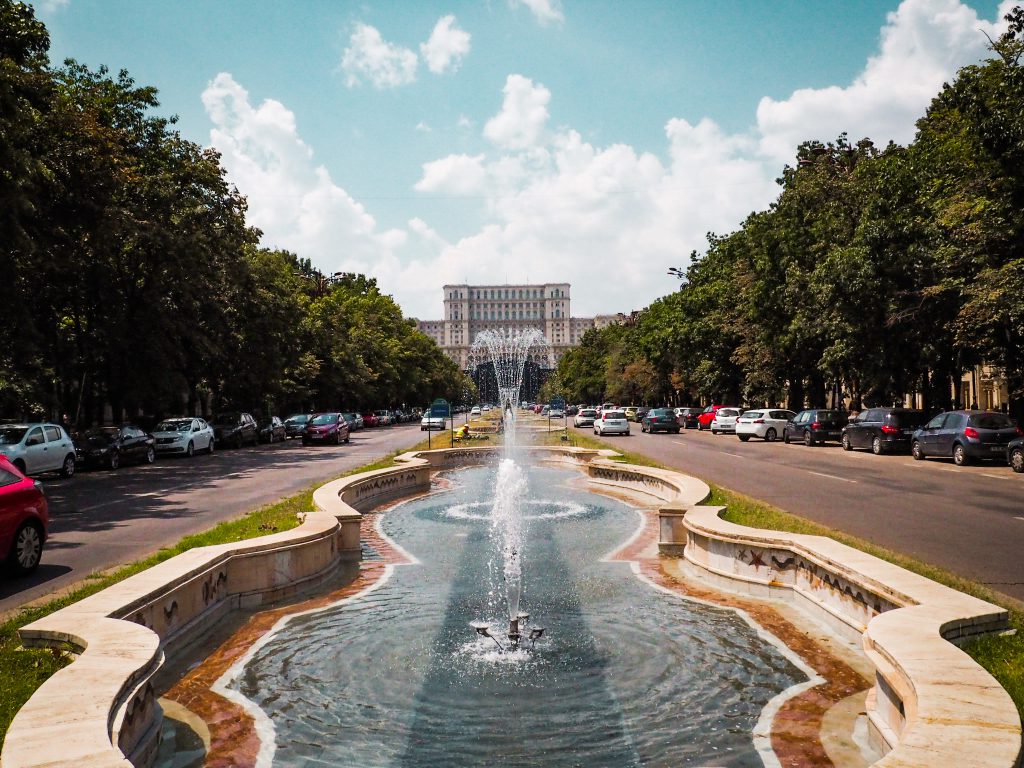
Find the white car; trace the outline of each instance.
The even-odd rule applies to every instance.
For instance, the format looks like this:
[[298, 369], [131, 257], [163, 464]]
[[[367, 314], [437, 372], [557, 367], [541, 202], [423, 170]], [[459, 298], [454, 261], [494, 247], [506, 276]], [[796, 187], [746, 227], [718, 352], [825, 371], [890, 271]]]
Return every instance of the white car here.
[[563, 410], [559, 408], [552, 408], [547, 411], [547, 416], [552, 419], [565, 419], [565, 414]]
[[60, 471], [63, 476], [68, 477], [73, 475], [75, 470], [75, 447], [62, 426], [50, 423], [34, 423], [30, 424], [7, 424], [0, 426], [0, 454], [4, 455], [19, 471], [28, 476], [43, 472]]
[[580, 410], [574, 418], [574, 427], [580, 427], [593, 426], [598, 415], [598, 413], [596, 409], [585, 408]]
[[783, 427], [796, 415], [792, 411], [781, 409], [766, 409], [747, 410], [736, 420], [735, 432], [739, 439], [744, 442], [753, 437], [757, 437], [769, 442], [776, 440], [783, 433]]
[[630, 435], [629, 423], [624, 412], [615, 410], [604, 410], [594, 422], [594, 434], [600, 435], [611, 434], [619, 434]]
[[739, 409], [731, 408], [720, 408], [715, 414], [711, 422], [710, 427], [712, 434], [716, 434], [730, 432], [735, 433], [736, 423], [740, 413]]
[[472, 416], [480, 416], [482, 412], [480, 406], [475, 406], [471, 409], [470, 414]]
[[434, 415], [428, 410], [421, 419], [421, 431], [441, 430], [445, 430], [447, 426], [447, 420], [444, 416], [438, 415]]
[[153, 430], [153, 435], [156, 440], [155, 449], [158, 454], [178, 454], [192, 457], [196, 452], [203, 451], [211, 455], [215, 448], [215, 437], [213, 427], [203, 419], [195, 417], [179, 417], [162, 420]]

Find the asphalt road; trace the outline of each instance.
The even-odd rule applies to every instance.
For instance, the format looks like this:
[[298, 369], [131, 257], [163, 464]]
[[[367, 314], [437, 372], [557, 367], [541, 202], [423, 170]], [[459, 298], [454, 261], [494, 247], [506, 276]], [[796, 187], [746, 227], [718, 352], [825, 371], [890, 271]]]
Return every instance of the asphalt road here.
[[53, 476], [41, 476], [50, 504], [51, 532], [38, 570], [30, 576], [17, 579], [0, 576], [0, 614], [73, 585], [94, 572], [137, 560], [188, 535], [295, 493], [420, 441], [425, 436], [416, 423], [354, 432], [348, 445], [303, 447], [298, 440], [233, 450], [221, 450], [210, 456], [160, 458], [154, 465], [123, 467], [114, 472], [103, 471], [79, 472], [68, 480]]
[[908, 455], [875, 455], [865, 451], [844, 452], [838, 444], [810, 447], [800, 444], [766, 443], [755, 438], [744, 444], [734, 436], [686, 430], [678, 434], [641, 434], [639, 425], [633, 425], [631, 437], [608, 436], [604, 440], [725, 488], [740, 492], [798, 515], [944, 568], [1024, 601], [1024, 474], [1014, 474], [1004, 461], [956, 467], [951, 460], [931, 459], [916, 462]]

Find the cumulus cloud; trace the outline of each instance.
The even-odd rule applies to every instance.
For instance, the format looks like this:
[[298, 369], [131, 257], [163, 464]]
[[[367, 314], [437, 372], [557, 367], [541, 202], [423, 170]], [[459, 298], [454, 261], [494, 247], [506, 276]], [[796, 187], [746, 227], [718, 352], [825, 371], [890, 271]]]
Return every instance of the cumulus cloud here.
[[399, 264], [394, 251], [404, 243], [408, 234], [401, 230], [380, 231], [373, 216], [333, 180], [326, 168], [315, 163], [313, 150], [300, 138], [294, 114], [278, 101], [267, 99], [257, 106], [251, 103], [248, 92], [227, 73], [219, 73], [202, 93], [202, 101], [212, 124], [210, 144], [220, 151], [229, 179], [247, 196], [249, 204], [248, 221], [263, 231], [263, 244], [288, 249], [310, 259], [324, 271], [357, 271], [375, 275], [397, 274]]
[[455, 72], [459, 67], [464, 56], [469, 54], [471, 35], [456, 26], [456, 18], [452, 15], [447, 15], [438, 20], [427, 42], [420, 45], [421, 54], [430, 71], [435, 74], [443, 74], [449, 71]]
[[845, 130], [854, 139], [869, 136], [881, 145], [891, 140], [905, 144], [913, 139], [915, 122], [924, 112], [933, 97], [958, 68], [985, 57], [988, 42], [983, 32], [994, 38], [1004, 30], [1002, 18], [1014, 4], [1014, 0], [1004, 0], [995, 23], [980, 19], [975, 11], [957, 0], [904, 0], [897, 9], [889, 14], [880, 34], [880, 46], [854, 81], [846, 86], [798, 90], [785, 100], [762, 99], [757, 110], [757, 128], [761, 136], [761, 149], [768, 156], [783, 161], [792, 157], [793, 149], [802, 141], [812, 138], [829, 141]]
[[501, 111], [487, 122], [484, 129], [484, 135], [500, 147], [508, 149], [523, 149], [536, 143], [543, 131], [549, 116], [547, 108], [551, 95], [550, 91], [542, 85], [535, 85], [532, 80], [521, 75], [513, 74], [508, 76], [503, 91], [504, 99]]
[[51, 14], [69, 5], [70, 0], [41, 0], [41, 2], [35, 4], [42, 13]]
[[376, 28], [362, 23], [356, 25], [342, 59], [342, 69], [347, 75], [346, 82], [349, 87], [353, 87], [366, 80], [379, 89], [401, 86], [415, 81], [418, 59], [416, 53], [408, 49], [386, 42]]
[[516, 8], [521, 5], [526, 6], [531, 12], [539, 23], [544, 26], [554, 22], [564, 22], [564, 17], [560, 0], [509, 0], [510, 7]]

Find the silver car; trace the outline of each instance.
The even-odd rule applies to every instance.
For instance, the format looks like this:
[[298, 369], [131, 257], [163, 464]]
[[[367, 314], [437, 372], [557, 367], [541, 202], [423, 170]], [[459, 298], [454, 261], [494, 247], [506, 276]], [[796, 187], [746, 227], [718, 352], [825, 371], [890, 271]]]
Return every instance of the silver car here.
[[191, 417], [181, 417], [162, 420], [155, 428], [153, 434], [156, 439], [155, 447], [158, 454], [179, 454], [191, 457], [198, 451], [203, 451], [212, 454], [215, 448], [215, 438], [213, 428], [204, 419]]
[[598, 414], [596, 409], [585, 408], [580, 410], [574, 418], [574, 426], [579, 427], [593, 426]]
[[606, 410], [594, 421], [594, 434], [600, 435], [611, 434], [619, 434], [630, 435], [629, 424], [624, 411]]
[[31, 476], [41, 472], [60, 471], [63, 476], [68, 477], [73, 476], [75, 469], [75, 448], [70, 438], [60, 425], [49, 423], [32, 423], [28, 424], [13, 424], [0, 426], [0, 453], [24, 474]]

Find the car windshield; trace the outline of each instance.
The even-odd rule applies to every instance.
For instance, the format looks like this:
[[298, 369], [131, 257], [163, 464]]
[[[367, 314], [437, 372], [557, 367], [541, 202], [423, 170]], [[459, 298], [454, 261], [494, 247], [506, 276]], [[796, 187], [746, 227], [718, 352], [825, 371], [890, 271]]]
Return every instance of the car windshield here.
[[735, 409], [725, 408], [721, 408], [716, 414], [720, 417], [735, 417], [739, 415], [739, 411]]
[[972, 414], [969, 423], [976, 428], [995, 430], [1011, 428], [1014, 426], [1014, 422], [1006, 415], [997, 413]]
[[356, 418], [356, 415], [352, 413], [343, 413], [342, 416], [347, 422], [354, 422]]
[[287, 422], [298, 423], [305, 423], [309, 421], [311, 415], [305, 414], [298, 414], [287, 417]]
[[0, 429], [0, 444], [7, 445], [11, 445], [20, 443], [28, 429], [20, 426], [16, 428], [4, 428]]
[[606, 420], [625, 419], [625, 413], [621, 411], [606, 411], [604, 415]]
[[665, 416], [674, 415], [674, 412], [668, 409], [654, 409], [650, 411], [648, 415], [655, 416]]
[[120, 431], [117, 427], [104, 427], [93, 429], [86, 433], [86, 437], [89, 443], [95, 445], [106, 445], [112, 442], [119, 437]]
[[751, 411], [747, 411], [742, 414], [742, 418], [750, 418], [752, 419], [761, 418], [764, 414], [760, 411], [753, 410]]
[[337, 423], [339, 414], [335, 413], [327, 413], [325, 414], [320, 414], [314, 417], [311, 422], [314, 425], [323, 425]]
[[155, 431], [160, 432], [183, 432], [188, 431], [191, 427], [192, 423], [192, 419], [179, 419], [177, 420], [166, 420], [161, 422], [156, 426]]
[[585, 409], [581, 411], [579, 415], [584, 416], [596, 416], [598, 411], [591, 409]]
[[220, 414], [214, 418], [214, 423], [221, 425], [235, 425], [240, 423], [240, 413], [229, 412], [229, 413]]
[[926, 412], [920, 412], [910, 411], [908, 412], [895, 412], [890, 415], [889, 420], [891, 426], [907, 428], [917, 428], [923, 426], [928, 420]]

